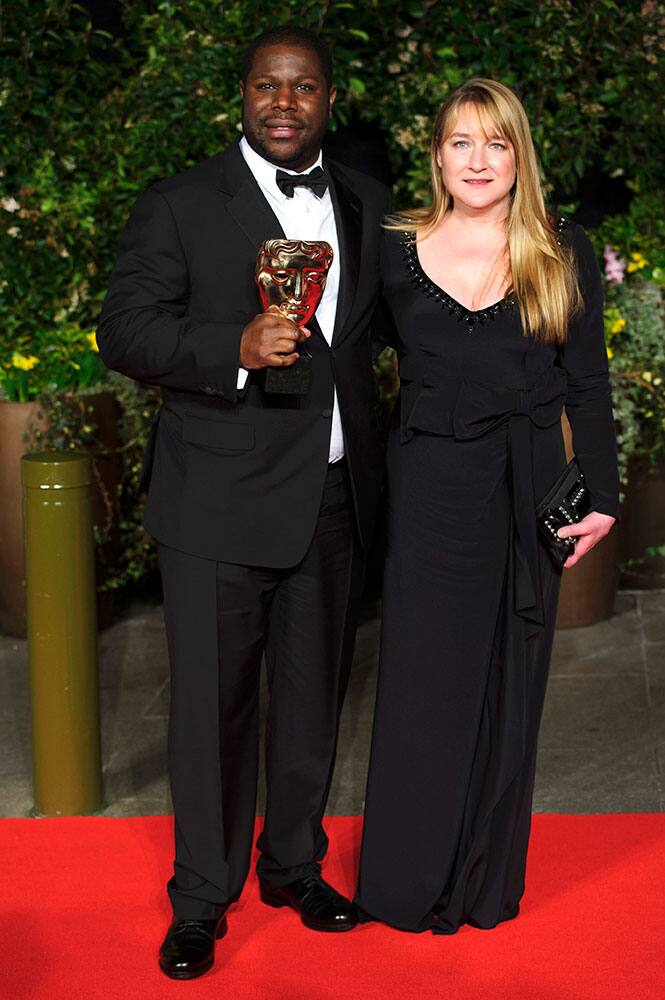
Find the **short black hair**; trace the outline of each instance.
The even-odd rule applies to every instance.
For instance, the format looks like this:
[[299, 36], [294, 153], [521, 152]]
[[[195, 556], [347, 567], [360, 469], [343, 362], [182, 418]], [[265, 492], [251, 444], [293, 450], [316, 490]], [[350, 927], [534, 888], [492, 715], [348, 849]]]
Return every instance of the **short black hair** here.
[[333, 71], [333, 60], [331, 51], [328, 45], [316, 31], [308, 28], [290, 24], [286, 24], [266, 30], [251, 42], [244, 53], [242, 68], [242, 80], [245, 84], [248, 76], [251, 71], [255, 55], [259, 49], [275, 45], [289, 45], [308, 49], [317, 55], [322, 73], [326, 81], [328, 88], [332, 87]]

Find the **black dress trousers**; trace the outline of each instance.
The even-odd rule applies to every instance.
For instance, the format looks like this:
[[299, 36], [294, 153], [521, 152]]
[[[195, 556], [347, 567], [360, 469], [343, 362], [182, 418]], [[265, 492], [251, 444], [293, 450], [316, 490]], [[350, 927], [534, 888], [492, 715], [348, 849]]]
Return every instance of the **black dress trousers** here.
[[362, 588], [362, 560], [356, 530], [345, 461], [329, 466], [314, 536], [303, 560], [294, 567], [283, 569], [252, 567], [203, 559], [159, 545], [171, 674], [171, 706], [168, 759], [175, 816], [176, 859], [168, 890], [177, 918], [212, 918], [239, 897], [249, 868], [255, 814], [259, 740], [258, 717], [260, 665], [265, 650], [270, 694], [266, 739], [267, 804], [264, 826], [258, 842], [261, 853], [257, 869], [263, 878], [282, 884], [297, 878], [309, 863], [322, 859], [328, 845], [322, 822], [334, 762], [339, 715], [349, 675], [358, 606]]

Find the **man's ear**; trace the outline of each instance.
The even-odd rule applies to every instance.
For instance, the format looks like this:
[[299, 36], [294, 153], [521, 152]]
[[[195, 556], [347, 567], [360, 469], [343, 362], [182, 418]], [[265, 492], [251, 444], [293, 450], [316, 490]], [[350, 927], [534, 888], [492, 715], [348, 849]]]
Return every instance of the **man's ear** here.
[[333, 105], [335, 101], [337, 94], [337, 90], [334, 85], [330, 88], [329, 95], [329, 117], [332, 117], [333, 109]]
[[239, 82], [239, 88], [240, 93], [244, 98], [244, 89], [245, 91], [244, 83], [241, 79]]

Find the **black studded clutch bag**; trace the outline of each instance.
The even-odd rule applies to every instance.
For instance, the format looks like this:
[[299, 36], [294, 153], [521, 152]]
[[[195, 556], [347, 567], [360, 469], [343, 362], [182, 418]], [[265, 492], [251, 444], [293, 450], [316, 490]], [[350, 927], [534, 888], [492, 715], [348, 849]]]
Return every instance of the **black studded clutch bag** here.
[[574, 536], [562, 539], [557, 536], [558, 529], [578, 522], [590, 512], [590, 498], [584, 477], [574, 457], [568, 464], [550, 490], [536, 507], [536, 518], [541, 538], [555, 563], [561, 567], [572, 553], [577, 540]]

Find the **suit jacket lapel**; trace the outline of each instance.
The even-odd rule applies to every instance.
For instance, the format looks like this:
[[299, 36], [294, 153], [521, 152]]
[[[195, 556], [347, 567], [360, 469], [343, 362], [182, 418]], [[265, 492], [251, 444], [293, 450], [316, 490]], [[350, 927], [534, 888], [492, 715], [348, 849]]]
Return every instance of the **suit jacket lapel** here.
[[231, 197], [226, 206], [227, 210], [249, 239], [256, 253], [261, 242], [270, 238], [286, 237], [281, 226], [245, 161], [236, 142], [224, 154], [220, 183], [220, 188]]
[[338, 239], [340, 247], [340, 283], [332, 344], [336, 343], [343, 337], [345, 327], [351, 313], [357, 289], [361, 257], [362, 219], [362, 202], [347, 185], [338, 172], [334, 163], [326, 164], [333, 181], [330, 190], [334, 208]]

